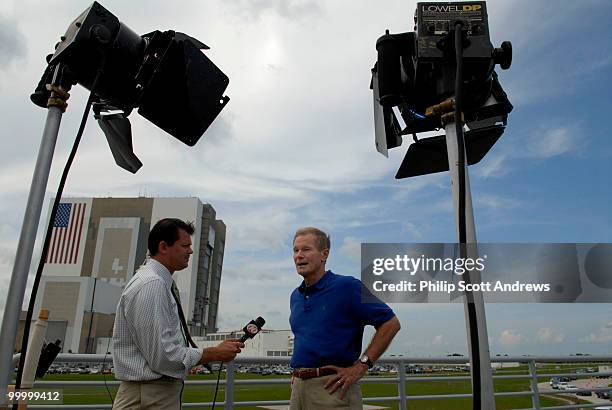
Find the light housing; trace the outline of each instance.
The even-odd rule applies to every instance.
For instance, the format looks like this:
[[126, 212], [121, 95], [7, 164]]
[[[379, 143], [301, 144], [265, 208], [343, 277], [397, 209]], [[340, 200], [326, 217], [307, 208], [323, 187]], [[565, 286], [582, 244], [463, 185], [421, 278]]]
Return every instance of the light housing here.
[[[414, 139], [396, 175], [398, 179], [448, 170], [446, 143], [442, 136], [417, 139], [416, 134], [443, 128], [439, 116], [425, 116], [427, 108], [440, 103], [454, 94], [455, 63], [452, 36], [456, 22], [460, 20], [463, 26], [463, 111], [465, 123], [469, 130], [465, 135], [465, 145], [468, 165], [479, 162], [502, 134], [506, 126], [508, 113], [513, 109], [494, 69], [497, 64], [503, 69], [509, 68], [512, 60], [512, 48], [510, 42], [503, 42], [500, 48], [494, 48], [490, 42], [486, 4], [483, 0], [470, 2], [417, 2], [414, 32], [391, 34], [387, 32], [376, 41], [377, 59], [373, 69], [370, 87], [373, 91], [376, 148], [382, 154], [388, 157], [388, 150], [402, 145], [402, 135], [413, 135]], [[400, 118], [405, 126], [400, 125]]]
[[[133, 31], [100, 4], [95, 2], [72, 22], [56, 47], [55, 53], [47, 58], [48, 66], [30, 100], [46, 109], [49, 92], [45, 88], [56, 66], [60, 64], [68, 68], [75, 82], [90, 90], [97, 74], [101, 71], [95, 92], [98, 118], [107, 111], [119, 110], [124, 114], [104, 117], [103, 128], [109, 142], [118, 138], [131, 147], [128, 116], [135, 107], [139, 114], [168, 133], [189, 146], [194, 146], [230, 99], [223, 95], [229, 83], [228, 77], [210, 60], [200, 50], [209, 48], [198, 40], [185, 34], [173, 31], [156, 31], [140, 36]], [[124, 162], [118, 160], [117, 164], [133, 172], [133, 165], [126, 168]], [[111, 121], [120, 121], [112, 126]], [[116, 159], [116, 150], [112, 151]]]

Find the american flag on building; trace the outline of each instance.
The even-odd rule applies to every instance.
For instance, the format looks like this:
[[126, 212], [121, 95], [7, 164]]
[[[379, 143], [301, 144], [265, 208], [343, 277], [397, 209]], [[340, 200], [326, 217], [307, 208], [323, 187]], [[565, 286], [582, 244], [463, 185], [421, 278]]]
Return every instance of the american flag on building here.
[[57, 210], [52, 229], [52, 234], [45, 262], [51, 264], [76, 264], [77, 258], [80, 248], [80, 244], [86, 205], [85, 203], [60, 203]]

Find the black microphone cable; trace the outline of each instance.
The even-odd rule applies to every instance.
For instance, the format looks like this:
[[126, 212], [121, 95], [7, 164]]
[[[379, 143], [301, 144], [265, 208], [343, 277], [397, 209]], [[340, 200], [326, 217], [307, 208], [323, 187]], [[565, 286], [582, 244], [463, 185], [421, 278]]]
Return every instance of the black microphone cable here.
[[[458, 188], [459, 192], [458, 209], [458, 220], [459, 250], [461, 258], [466, 258], [467, 248], [466, 203], [466, 183], [465, 144], [463, 131], [462, 110], [463, 100], [462, 95], [463, 69], [462, 36], [462, 21], [455, 23], [455, 46], [456, 68], [455, 93], [455, 120], [458, 154]], [[481, 386], [480, 361], [480, 352], [478, 334], [478, 327], [475, 303], [466, 294], [466, 300], [469, 320], [470, 342], [470, 348], [472, 360], [472, 369], [473, 384], [472, 388], [473, 404], [473, 410], [481, 410], [482, 392]]]
[[[221, 371], [222, 373], [223, 362], [220, 362], [217, 379], [215, 391], [211, 409], [214, 410], [215, 408], [216, 400], [218, 392], [220, 381]], [[226, 388], [225, 390], [227, 394], [227, 376], [226, 378]]]
[[[53, 225], [70, 168], [73, 162], [84, 131], [88, 116], [94, 99], [97, 86], [103, 70], [99, 69], [93, 82], [90, 93], [73, 146], [66, 163], [61, 177], [52, 208], [41, 253], [30, 297], [30, 299], [25, 321], [21, 347], [21, 351], [18, 370], [16, 377], [15, 388], [16, 392], [20, 389], [29, 338], [30, 326], [32, 319], [35, 301], [50, 243]], [[13, 410], [17, 410], [18, 405], [16, 402], [13, 406]]]
[[[261, 316], [256, 319], [251, 321], [243, 328], [244, 335], [238, 340], [243, 343], [250, 339], [254, 337], [258, 334], [265, 323], [265, 321]], [[212, 410], [214, 410], [216, 402], [217, 395], [219, 387], [221, 372], [222, 372], [223, 362], [220, 362], [217, 378], [216, 386], [212, 406]], [[225, 391], [227, 396], [227, 375], [226, 376], [226, 387]], [[227, 397], [225, 399], [227, 402]]]

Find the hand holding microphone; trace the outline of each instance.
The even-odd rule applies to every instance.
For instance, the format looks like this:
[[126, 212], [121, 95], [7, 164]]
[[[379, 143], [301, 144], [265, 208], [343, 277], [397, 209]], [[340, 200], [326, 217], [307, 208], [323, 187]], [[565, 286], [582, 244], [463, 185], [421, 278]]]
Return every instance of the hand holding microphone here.
[[244, 346], [244, 342], [258, 334], [265, 323], [265, 321], [261, 316], [256, 319], [251, 321], [243, 328], [244, 334], [240, 339], [226, 339], [218, 345], [214, 347], [205, 348], [202, 355], [201, 363], [217, 362], [218, 361], [227, 362], [232, 361]]
[[226, 339], [215, 347], [205, 348], [203, 356], [206, 362], [227, 362], [232, 361], [241, 350], [244, 346], [244, 343], [237, 339]]

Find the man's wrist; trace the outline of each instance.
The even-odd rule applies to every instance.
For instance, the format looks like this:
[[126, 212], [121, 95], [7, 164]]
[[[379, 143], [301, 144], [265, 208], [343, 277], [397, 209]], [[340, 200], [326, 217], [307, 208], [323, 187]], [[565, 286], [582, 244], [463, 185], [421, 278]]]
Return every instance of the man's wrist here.
[[216, 361], [215, 347], [208, 347], [203, 349], [201, 359], [201, 364], [208, 363], [215, 361]]
[[364, 371], [365, 373], [368, 369], [369, 371], [369, 366], [365, 363], [358, 361], [354, 364], [357, 365], [358, 365], [365, 370]]

